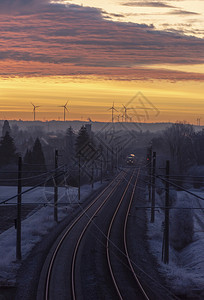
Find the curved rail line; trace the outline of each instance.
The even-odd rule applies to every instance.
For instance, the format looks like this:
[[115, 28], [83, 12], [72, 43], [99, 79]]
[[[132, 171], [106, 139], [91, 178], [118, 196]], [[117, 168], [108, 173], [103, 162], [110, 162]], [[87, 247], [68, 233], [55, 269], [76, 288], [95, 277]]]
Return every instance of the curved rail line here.
[[131, 261], [128, 249], [127, 242], [127, 228], [128, 218], [133, 201], [134, 196], [136, 188], [139, 175], [140, 171], [140, 169], [139, 169], [136, 180], [135, 181], [133, 189], [130, 200], [127, 211], [125, 219], [123, 235], [124, 243], [125, 252], [128, 262], [129, 266], [134, 277], [137, 283], [140, 288], [140, 289], [144, 296], [147, 300], [150, 300], [150, 298], [149, 298], [136, 274]]
[[[111, 234], [112, 228], [119, 210], [127, 192], [131, 182], [135, 174], [136, 173], [133, 173], [122, 196], [121, 199], [113, 216], [108, 230], [106, 248], [106, 252], [108, 264], [110, 272], [115, 288], [120, 299], [123, 300], [124, 298], [120, 290], [116, 277], [115, 277], [113, 268], [111, 262], [110, 251], [110, 247], [109, 245], [111, 241]], [[123, 239], [125, 251], [125, 255], [127, 259], [129, 267], [134, 278], [140, 290], [145, 298], [145, 299], [150, 300], [143, 287], [135, 272], [130, 259], [127, 246], [126, 237], [127, 223], [128, 217], [132, 203], [135, 192], [136, 187], [139, 174], [139, 170], [135, 181], [131, 195], [130, 202], [126, 213], [123, 231]]]
[[113, 193], [114, 191], [120, 183], [120, 181], [107, 196], [100, 205], [97, 209], [89, 219], [86, 225], [81, 233], [76, 245], [73, 256], [72, 261], [71, 278], [72, 282], [71, 287], [72, 285], [72, 296], [74, 300], [78, 299], [77, 298], [76, 295], [75, 278], [76, 261], [78, 250], [79, 252], [79, 247], [82, 240], [87, 230], [93, 219], [102, 208]]
[[[117, 175], [117, 176], [92, 202], [88, 205], [66, 230], [63, 235], [60, 239], [52, 255], [49, 265], [47, 273], [45, 286], [44, 295], [44, 299], [47, 300], [49, 299], [49, 293], [51, 276], [54, 263], [55, 260], [57, 256], [57, 254], [63, 242], [69, 233], [77, 223], [98, 200], [111, 186], [112, 185], [118, 180], [121, 175], [121, 173], [123, 177], [121, 179], [125, 176], [125, 172], [122, 172]], [[109, 198], [116, 188], [120, 183], [120, 181], [118, 181], [118, 182], [113, 188], [103, 202], [108, 200], [107, 199]], [[73, 289], [72, 292], [74, 298], [74, 293], [75, 289], [73, 285]], [[89, 225], [91, 221], [92, 221], [93, 215], [90, 222], [89, 221]], [[81, 243], [79, 242], [79, 240], [77, 244]], [[85, 232], [85, 230], [82, 231]]]
[[134, 173], [133, 173], [130, 179], [122, 196], [120, 200], [113, 216], [109, 226], [107, 236], [106, 251], [107, 259], [110, 272], [113, 282], [117, 292], [120, 299], [123, 300], [123, 298], [120, 292], [120, 290], [117, 284], [117, 282], [115, 278], [111, 263], [111, 261], [109, 249], [110, 249], [109, 246], [111, 232], [114, 221], [116, 216], [118, 212], [122, 202], [127, 192], [130, 185], [132, 179], [134, 175]]

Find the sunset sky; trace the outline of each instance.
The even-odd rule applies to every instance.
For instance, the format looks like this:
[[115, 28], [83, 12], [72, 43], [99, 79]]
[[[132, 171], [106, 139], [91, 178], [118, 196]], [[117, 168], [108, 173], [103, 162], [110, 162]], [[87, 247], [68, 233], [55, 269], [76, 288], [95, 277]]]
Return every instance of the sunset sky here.
[[[36, 118], [43, 121], [52, 119], [63, 120], [63, 108], [59, 107], [68, 102], [67, 120], [86, 120], [90, 118], [94, 121], [111, 121], [111, 113], [108, 109], [114, 104], [116, 109], [115, 116], [122, 114], [122, 104], [128, 108], [128, 115], [134, 121], [158, 122], [169, 121], [185, 121], [196, 124], [197, 118], [201, 118], [201, 124], [204, 124], [204, 1], [168, 0], [164, 1], [132, 0], [75, 0], [71, 1], [27, 0], [0, 0], [0, 119], [12, 119], [33, 120], [31, 102], [40, 106], [36, 113]], [[141, 92], [140, 97], [134, 96]]]

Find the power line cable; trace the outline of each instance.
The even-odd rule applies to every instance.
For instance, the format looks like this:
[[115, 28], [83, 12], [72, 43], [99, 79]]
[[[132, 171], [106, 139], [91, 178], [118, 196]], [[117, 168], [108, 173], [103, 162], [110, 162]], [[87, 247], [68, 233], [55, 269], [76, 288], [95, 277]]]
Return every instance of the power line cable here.
[[192, 192], [174, 183], [168, 180], [164, 179], [157, 175], [154, 177], [158, 178], [163, 181], [168, 183], [173, 186], [179, 188], [179, 189], [188, 193], [199, 199], [204, 200], [204, 198], [195, 194]]
[[[38, 175], [27, 177], [21, 178], [21, 180], [33, 179], [43, 176], [47, 175], [56, 171], [57, 170], [58, 170], [64, 167], [65, 166], [60, 166], [56, 169], [54, 169]], [[16, 178], [10, 178], [6, 179], [0, 179], [0, 181], [17, 181], [20, 179]], [[14, 173], [18, 174], [18, 172], [7, 172], [10, 173]], [[27, 172], [28, 171], [24, 171], [21, 173], [27, 173]], [[34, 172], [30, 171], [28, 173], [32, 173]], [[2, 173], [4, 173], [3, 171]]]
[[[1, 202], [0, 201], [0, 205], [3, 204], [5, 204], [9, 201], [14, 199], [20, 195], [22, 195], [38, 187], [42, 186], [42, 184], [51, 180], [53, 178], [51, 177], [47, 179], [46, 180], [46, 181], [41, 182], [41, 183], [34, 186], [24, 191], [19, 194], [17, 194]], [[58, 174], [58, 175], [54, 177], [56, 178], [62, 175], [63, 174]]]

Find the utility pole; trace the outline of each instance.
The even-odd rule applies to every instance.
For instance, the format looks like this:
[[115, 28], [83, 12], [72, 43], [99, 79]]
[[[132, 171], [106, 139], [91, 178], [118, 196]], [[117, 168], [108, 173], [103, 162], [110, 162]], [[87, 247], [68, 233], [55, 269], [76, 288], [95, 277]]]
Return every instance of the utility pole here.
[[91, 165], [92, 172], [91, 179], [92, 183], [91, 181], [92, 187], [93, 190], [94, 186], [94, 162], [92, 159], [92, 167]]
[[114, 150], [113, 152], [113, 146], [111, 149], [111, 164], [112, 174], [114, 170], [114, 159], [113, 154]]
[[81, 173], [80, 175], [81, 169], [80, 154], [79, 152], [78, 157], [78, 200], [80, 203], [80, 192], [81, 178]]
[[107, 146], [106, 153], [106, 168], [108, 171], [108, 166], [109, 160], [108, 162], [109, 159], [108, 148]]
[[151, 210], [151, 223], [154, 223], [155, 217], [155, 183], [156, 179], [155, 179], [156, 163], [156, 152], [153, 152], [153, 160], [152, 175], [152, 195]]
[[103, 171], [103, 162], [102, 157], [103, 159], [102, 154], [101, 152], [101, 158], [100, 162], [101, 166], [100, 165], [101, 169], [101, 182], [102, 184]]
[[151, 191], [152, 185], [151, 187], [152, 180], [152, 176], [151, 178], [152, 172], [152, 145], [149, 149], [149, 152], [147, 158], [149, 164], [148, 168], [149, 172], [149, 183], [148, 187], [149, 193], [149, 202], [151, 202]]
[[21, 210], [22, 202], [21, 204], [22, 197], [21, 192], [22, 194], [22, 179], [21, 181], [22, 175], [22, 159], [20, 156], [18, 159], [18, 191], [17, 208], [17, 231], [16, 248], [16, 258], [17, 260], [21, 260], [21, 224]]
[[165, 213], [164, 230], [164, 263], [167, 264], [169, 263], [169, 177], [170, 163], [168, 159], [166, 162], [166, 180], [165, 189], [166, 187], [165, 196]]
[[58, 200], [58, 182], [57, 178], [58, 172], [58, 151], [56, 148], [55, 153], [55, 178], [54, 193], [54, 219], [57, 223], [58, 221], [58, 210], [57, 206]]
[[117, 169], [118, 171], [119, 159], [119, 150], [117, 146], [116, 151], [117, 158], [116, 156], [117, 164]]

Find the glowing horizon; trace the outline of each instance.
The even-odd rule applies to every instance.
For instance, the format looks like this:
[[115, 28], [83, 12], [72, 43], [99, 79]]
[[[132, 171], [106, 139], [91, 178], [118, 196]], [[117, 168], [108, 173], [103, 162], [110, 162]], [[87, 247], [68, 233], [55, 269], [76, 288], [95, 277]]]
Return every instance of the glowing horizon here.
[[[203, 118], [203, 84], [200, 82], [195, 83], [191, 86], [192, 81], [186, 82], [178, 82], [174, 83], [163, 81], [158, 81], [132, 82], [103, 80], [95, 78], [78, 79], [50, 77], [44, 78], [15, 78], [7, 80], [0, 80], [0, 88], [3, 84], [3, 93], [1, 94], [0, 119], [12, 119], [33, 120], [33, 109], [31, 102], [40, 106], [36, 111], [36, 120], [46, 121], [47, 120], [63, 120], [63, 108], [58, 106], [64, 105], [68, 99], [68, 112], [66, 112], [66, 120], [82, 120], [86, 121], [89, 117], [94, 121], [103, 121], [107, 122], [111, 121], [111, 112], [108, 110], [114, 102], [115, 107], [118, 111], [115, 115], [115, 121], [117, 121], [117, 115], [122, 115], [122, 106], [128, 104], [128, 108], [141, 106], [137, 99], [133, 100], [129, 105], [129, 101], [140, 91], [147, 98], [151, 105], [155, 106], [160, 112], [159, 116], [155, 116], [156, 112], [148, 111], [148, 119], [145, 115], [145, 110], [136, 111], [145, 117], [139, 117], [139, 121], [152, 122], [160, 122], [169, 121], [174, 122], [184, 120], [191, 123], [195, 123], [197, 118]], [[138, 116], [132, 111], [128, 113], [134, 122], [138, 121]], [[147, 102], [144, 106], [148, 107], [150, 106]], [[192, 101], [194, 101], [194, 108], [192, 108]]]
[[[36, 118], [43, 121], [52, 119], [63, 120], [63, 108], [58, 108], [69, 100], [68, 107], [67, 120], [85, 120], [90, 118], [94, 121], [110, 121], [111, 117], [108, 110], [114, 102], [121, 115], [122, 105], [126, 105], [135, 94], [140, 91], [161, 112], [156, 118], [152, 115], [142, 117], [146, 122], [169, 121], [173, 122], [185, 120], [193, 124], [197, 118], [203, 118], [204, 94], [204, 43], [202, 23], [203, 11], [200, 11], [203, 6], [202, 1], [180, 1], [180, 5], [175, 1], [140, 1], [128, 2], [116, 0], [105, 1], [80, 1], [84, 6], [79, 5], [79, 1], [60, 1], [63, 5], [50, 4], [50, 0], [32, 0], [27, 3], [23, 0], [13, 0], [9, 1], [1, 0], [0, 7], [1, 34], [0, 39], [0, 119], [13, 119], [32, 120], [32, 107], [30, 102], [41, 106], [36, 112]], [[140, 10], [141, 16], [136, 15], [128, 16], [128, 12], [134, 9]], [[167, 23], [162, 25], [161, 15], [162, 11]], [[135, 120], [139, 117], [133, 114], [129, 117]], [[184, 24], [179, 28], [178, 24], [182, 19]], [[175, 16], [178, 21], [175, 25]]]

